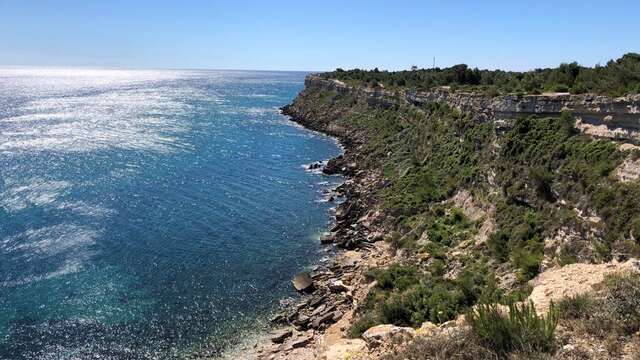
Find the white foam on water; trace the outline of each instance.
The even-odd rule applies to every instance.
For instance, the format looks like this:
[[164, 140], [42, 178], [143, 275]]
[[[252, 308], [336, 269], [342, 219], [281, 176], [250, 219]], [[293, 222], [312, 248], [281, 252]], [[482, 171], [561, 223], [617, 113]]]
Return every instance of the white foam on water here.
[[98, 205], [89, 204], [83, 201], [68, 201], [60, 203], [57, 207], [57, 209], [62, 210], [69, 210], [79, 215], [85, 216], [96, 217], [103, 217], [115, 214], [114, 210], [106, 208], [102, 206]]
[[22, 183], [13, 183], [10, 179], [4, 184], [6, 189], [0, 193], [0, 206], [11, 212], [16, 212], [24, 209], [31, 205], [38, 206], [46, 206], [55, 202], [57, 198], [65, 194], [71, 186], [70, 182], [64, 181], [47, 180], [40, 178], [27, 179]]
[[30, 229], [18, 235], [5, 238], [0, 243], [0, 251], [8, 258], [19, 261], [36, 262], [53, 257], [61, 264], [54, 270], [45, 273], [35, 274], [30, 274], [18, 279], [10, 279], [0, 282], [0, 287], [17, 286], [79, 272], [94, 253], [90, 248], [101, 232], [87, 227], [70, 224], [61, 224], [35, 229]]

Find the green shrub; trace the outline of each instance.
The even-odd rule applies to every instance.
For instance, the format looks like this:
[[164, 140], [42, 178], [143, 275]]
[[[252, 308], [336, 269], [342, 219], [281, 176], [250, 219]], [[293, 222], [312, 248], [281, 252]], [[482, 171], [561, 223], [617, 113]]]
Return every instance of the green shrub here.
[[376, 272], [374, 276], [377, 282], [377, 286], [382, 289], [389, 290], [396, 289], [402, 291], [416, 284], [417, 280], [416, 275], [418, 270], [413, 266], [407, 266], [395, 263], [385, 270]]
[[551, 188], [551, 184], [553, 177], [549, 170], [540, 166], [530, 168], [529, 172], [529, 176], [535, 187], [537, 194], [547, 201], [551, 201], [555, 199]]
[[640, 216], [634, 218], [631, 222], [631, 231], [630, 235], [636, 240], [636, 242], [640, 243]]
[[450, 208], [437, 207], [427, 214], [428, 218], [426, 226], [426, 230], [428, 237], [431, 242], [437, 243], [446, 247], [452, 247], [458, 245], [459, 243], [472, 237], [476, 232], [475, 224], [469, 221], [460, 209], [454, 207]]
[[627, 273], [606, 274], [603, 288], [597, 292], [579, 295], [561, 300], [558, 304], [559, 315], [564, 319], [578, 321], [588, 333], [603, 338], [614, 336], [627, 336], [640, 331], [640, 275]]
[[533, 278], [538, 274], [540, 269], [540, 265], [542, 261], [542, 253], [538, 252], [531, 252], [524, 249], [517, 249], [512, 252], [512, 261], [514, 265], [518, 268], [518, 276], [521, 282], [525, 282]]
[[380, 323], [372, 314], [366, 314], [356, 320], [347, 331], [347, 335], [352, 338], [359, 338], [365, 331], [374, 326]]
[[479, 301], [498, 301], [502, 296], [502, 292], [498, 287], [494, 274], [483, 259], [479, 259], [466, 265], [455, 279], [444, 279], [439, 270], [436, 275], [433, 270], [434, 263], [444, 267], [444, 263], [440, 261], [433, 261], [431, 271], [420, 274], [415, 267], [394, 264], [386, 269], [373, 271], [370, 276], [378, 281], [358, 308], [356, 312], [362, 316], [350, 331], [355, 334], [359, 333], [364, 323], [368, 326], [384, 323], [389, 323], [402, 326], [419, 326], [426, 321], [440, 323], [454, 319], [460, 314]]
[[640, 330], [640, 277], [636, 274], [610, 274], [605, 277], [605, 283], [607, 291], [604, 301], [610, 305], [614, 316], [620, 325], [622, 332], [628, 335], [632, 334]]
[[413, 317], [414, 315], [409, 303], [400, 296], [394, 296], [380, 305], [380, 317], [383, 323], [390, 323], [402, 326], [410, 326], [414, 325]]
[[509, 313], [505, 314], [494, 304], [479, 305], [476, 309], [468, 313], [467, 319], [473, 331], [487, 347], [501, 353], [507, 353], [513, 351], [540, 351], [547, 352], [553, 350], [554, 340], [554, 334], [557, 323], [557, 312], [552, 304], [546, 316], [539, 316], [536, 312], [532, 302], [528, 304], [517, 305], [513, 303], [509, 303]]
[[553, 87], [553, 90], [556, 92], [560, 92], [564, 93], [565, 92], [569, 92], [569, 88], [567, 85], [563, 84], [558, 84]]
[[587, 293], [583, 294], [580, 294], [562, 299], [558, 302], [557, 307], [558, 314], [561, 319], [578, 319], [586, 317], [593, 308], [595, 301], [592, 294]]

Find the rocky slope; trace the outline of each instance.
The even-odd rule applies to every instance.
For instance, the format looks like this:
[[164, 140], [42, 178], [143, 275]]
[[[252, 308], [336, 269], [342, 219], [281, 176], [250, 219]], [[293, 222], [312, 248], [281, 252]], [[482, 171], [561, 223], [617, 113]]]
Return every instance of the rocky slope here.
[[[256, 357], [268, 359], [445, 358], [461, 354], [434, 355], [414, 347], [426, 346], [422, 338], [462, 347], [472, 335], [463, 315], [480, 302], [532, 301], [543, 312], [552, 300], [597, 291], [608, 275], [622, 271], [635, 274], [639, 267], [635, 259], [640, 253], [637, 236], [640, 231], [640, 188], [636, 166], [640, 156], [634, 143], [640, 139], [640, 95], [617, 98], [567, 94], [491, 97], [439, 89], [427, 92], [389, 91], [382, 88], [351, 87], [339, 81], [308, 76], [304, 91], [282, 111], [304, 126], [339, 138], [346, 152], [326, 165], [324, 172], [344, 174], [349, 180], [335, 191], [346, 200], [336, 208], [336, 224], [322, 241], [342, 249], [332, 265], [320, 266], [309, 275], [315, 286], [294, 306], [273, 319], [280, 329], [273, 335], [271, 343], [257, 348]], [[601, 336], [575, 329], [576, 320], [562, 320], [554, 349], [544, 349], [544, 356], [600, 358], [631, 356], [640, 340], [623, 332], [613, 345]], [[479, 357], [507, 356], [478, 344]], [[536, 115], [540, 120], [515, 120], [520, 115]], [[618, 141], [592, 139], [593, 135]]]

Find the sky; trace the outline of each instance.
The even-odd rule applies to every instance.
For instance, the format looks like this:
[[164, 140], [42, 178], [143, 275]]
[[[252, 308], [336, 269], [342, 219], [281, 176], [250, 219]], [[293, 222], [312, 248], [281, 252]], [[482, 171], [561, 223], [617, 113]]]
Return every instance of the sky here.
[[501, 1], [420, 1], [398, 0], [389, 1], [329, 0], [318, 1], [290, 0], [255, 1], [141, 0], [136, 1], [0, 0], [0, 66], [76, 66], [99, 67], [288, 70], [319, 71], [341, 68], [374, 68], [393, 70], [406, 69], [412, 66], [431, 67], [435, 56], [437, 66], [442, 67], [463, 63], [480, 68], [518, 70], [557, 66], [561, 62], [576, 61], [583, 65], [603, 64], [628, 52], [640, 52], [640, 0], [578, 1], [571, 0]]

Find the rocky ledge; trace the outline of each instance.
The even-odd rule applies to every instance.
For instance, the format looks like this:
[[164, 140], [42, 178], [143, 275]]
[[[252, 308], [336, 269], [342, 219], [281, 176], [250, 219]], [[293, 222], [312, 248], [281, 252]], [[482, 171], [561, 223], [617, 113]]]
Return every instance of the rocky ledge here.
[[608, 96], [589, 94], [574, 95], [567, 93], [556, 93], [536, 95], [525, 95], [511, 94], [495, 96], [459, 91], [454, 91], [447, 87], [436, 88], [428, 91], [405, 90], [399, 91], [392, 91], [379, 87], [352, 87], [339, 80], [327, 79], [311, 74], [305, 81], [305, 89], [321, 89], [335, 91], [339, 93], [350, 93], [369, 103], [385, 107], [392, 107], [399, 99], [417, 105], [432, 102], [445, 103], [454, 108], [486, 117], [488, 120], [499, 121], [520, 116], [546, 116], [557, 115], [564, 111], [570, 111], [578, 120], [578, 127], [592, 135], [636, 141], [640, 141], [640, 94], [631, 95], [615, 98]]

